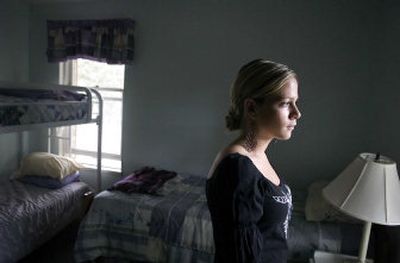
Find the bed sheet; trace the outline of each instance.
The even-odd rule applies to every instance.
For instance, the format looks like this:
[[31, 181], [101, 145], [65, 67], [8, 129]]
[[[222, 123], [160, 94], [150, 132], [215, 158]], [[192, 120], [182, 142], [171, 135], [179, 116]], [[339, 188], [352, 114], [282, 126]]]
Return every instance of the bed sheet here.
[[83, 208], [82, 198], [84, 193], [91, 189], [86, 183], [78, 182], [72, 183], [60, 189], [48, 189], [27, 184], [16, 181], [12, 181], [4, 184], [0, 185], [0, 262], [4, 263], [17, 261], [47, 241], [74, 219], [78, 218]]

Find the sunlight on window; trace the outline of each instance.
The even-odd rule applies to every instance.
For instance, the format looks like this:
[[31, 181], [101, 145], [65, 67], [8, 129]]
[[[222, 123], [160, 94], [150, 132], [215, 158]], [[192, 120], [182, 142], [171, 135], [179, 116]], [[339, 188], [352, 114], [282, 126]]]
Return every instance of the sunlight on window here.
[[[124, 82], [124, 77], [125, 65], [114, 65], [82, 59], [78, 59], [76, 65], [76, 86], [93, 87], [98, 86], [104, 100], [103, 119], [103, 159], [103, 168], [111, 170], [121, 171], [121, 145], [122, 123], [122, 101]], [[93, 124], [75, 126], [72, 132], [72, 138], [71, 145], [73, 157], [78, 161], [89, 166], [96, 166], [97, 138], [97, 126]]]

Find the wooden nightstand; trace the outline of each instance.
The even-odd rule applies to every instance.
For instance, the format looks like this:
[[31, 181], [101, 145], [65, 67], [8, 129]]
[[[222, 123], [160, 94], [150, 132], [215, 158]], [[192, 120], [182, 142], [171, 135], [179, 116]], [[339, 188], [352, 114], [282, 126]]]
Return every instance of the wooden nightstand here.
[[[310, 263], [358, 263], [358, 261], [357, 257], [332, 253], [321, 251], [315, 251], [314, 254], [314, 258], [310, 260]], [[373, 260], [367, 258], [366, 262], [369, 263], [373, 263]]]

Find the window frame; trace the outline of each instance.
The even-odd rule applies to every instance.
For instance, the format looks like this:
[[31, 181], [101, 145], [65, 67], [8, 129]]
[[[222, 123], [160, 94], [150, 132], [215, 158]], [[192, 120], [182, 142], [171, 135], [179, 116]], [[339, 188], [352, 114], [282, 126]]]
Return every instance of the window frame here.
[[[97, 150], [90, 150], [78, 148], [73, 145], [74, 136], [76, 136], [76, 132], [77, 125], [72, 126], [68, 126], [55, 128], [49, 128], [48, 135], [48, 148], [49, 152], [53, 152], [67, 156], [76, 155], [81, 155], [97, 159]], [[101, 155], [102, 161], [102, 170], [121, 173], [122, 171], [122, 131], [123, 103], [124, 87], [120, 88], [114, 87], [104, 87], [97, 85], [92, 87], [95, 88], [102, 94], [104, 92], [119, 92], [122, 94], [119, 98], [102, 95], [103, 101], [103, 124], [104, 122], [104, 111], [106, 103], [112, 101], [117, 101], [121, 103], [121, 143], [120, 154], [111, 153], [105, 152], [103, 147]], [[59, 83], [63, 85], [77, 85], [78, 81], [78, 60], [67, 60], [67, 61], [59, 63]], [[115, 167], [105, 166], [105, 159], [112, 160], [120, 162], [119, 168]], [[96, 161], [92, 163], [82, 163], [88, 168], [96, 168]], [[103, 135], [102, 137], [103, 143], [106, 138], [104, 136], [104, 125], [103, 128]]]

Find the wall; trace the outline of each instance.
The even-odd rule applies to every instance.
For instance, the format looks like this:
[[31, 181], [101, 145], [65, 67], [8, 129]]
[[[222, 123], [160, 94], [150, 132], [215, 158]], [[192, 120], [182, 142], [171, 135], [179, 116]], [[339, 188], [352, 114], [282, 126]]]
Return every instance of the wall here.
[[[0, 7], [0, 33], [2, 37], [0, 43], [0, 81], [28, 81], [29, 57], [29, 8], [27, 4], [16, 0], [2, 0]], [[0, 182], [6, 180], [17, 167], [22, 148], [22, 138], [26, 138], [26, 134], [0, 134]]]
[[387, 0], [383, 9], [384, 19], [382, 20], [384, 24], [383, 31], [380, 41], [380, 46], [379, 55], [374, 62], [376, 69], [376, 81], [372, 95], [375, 103], [375, 114], [376, 118], [370, 118], [369, 122], [371, 126], [376, 126], [372, 135], [374, 141], [378, 142], [376, 149], [382, 153], [392, 158], [398, 163], [400, 163], [400, 145], [399, 141], [400, 121], [400, 109], [399, 105], [400, 99], [400, 77], [399, 73], [400, 53], [399, 47], [400, 43], [400, 18], [398, 15], [400, 11], [400, 3], [397, 1]]
[[[377, 103], [373, 97], [377, 76], [373, 62], [378, 59], [380, 46], [378, 36], [382, 36], [382, 1], [297, 1], [281, 0], [227, 1], [201, 0], [194, 1], [174, 0], [168, 1], [119, 0], [115, 1], [96, 1], [94, 9], [91, 2], [65, 4], [61, 3], [33, 5], [31, 14], [30, 77], [33, 81], [57, 83], [58, 73], [57, 65], [46, 63], [46, 19], [88, 19], [130, 17], [136, 20], [136, 59], [134, 65], [126, 67], [123, 132], [123, 169], [125, 174], [145, 164], [178, 171], [205, 175], [218, 150], [236, 136], [224, 131], [224, 117], [229, 105], [229, 86], [240, 66], [251, 59], [263, 57], [290, 65], [300, 76], [300, 106], [303, 116], [291, 140], [271, 145], [268, 153], [275, 167], [289, 182], [297, 187], [305, 187], [314, 179], [329, 179], [337, 175], [359, 152], [390, 149], [381, 145], [382, 140], [371, 137], [371, 116], [375, 116]], [[381, 101], [385, 100], [387, 94], [382, 94]], [[382, 130], [381, 135], [386, 135], [386, 131]]]

